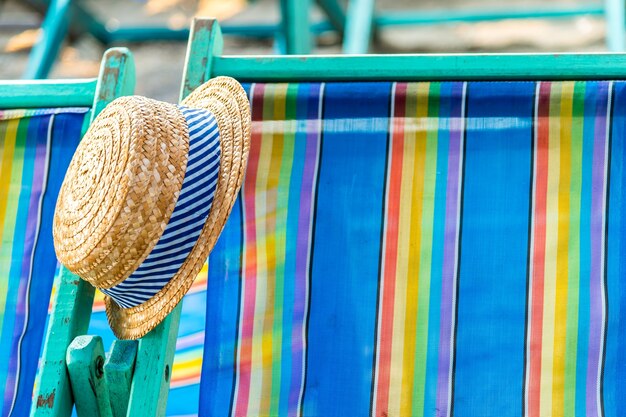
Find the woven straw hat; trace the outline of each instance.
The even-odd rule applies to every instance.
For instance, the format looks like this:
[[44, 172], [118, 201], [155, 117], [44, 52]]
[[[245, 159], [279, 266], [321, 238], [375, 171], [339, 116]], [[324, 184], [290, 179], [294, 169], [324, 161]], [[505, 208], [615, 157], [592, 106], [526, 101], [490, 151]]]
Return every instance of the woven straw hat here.
[[150, 331], [170, 313], [188, 290], [216, 242], [234, 203], [244, 175], [250, 143], [250, 113], [248, 99], [242, 87], [233, 78], [217, 77], [198, 88], [178, 106], [138, 96], [119, 98], [107, 106], [90, 126], [71, 161], [58, 198], [53, 225], [54, 244], [58, 259], [70, 270], [104, 292], [107, 316], [114, 334], [120, 339], [137, 339]]

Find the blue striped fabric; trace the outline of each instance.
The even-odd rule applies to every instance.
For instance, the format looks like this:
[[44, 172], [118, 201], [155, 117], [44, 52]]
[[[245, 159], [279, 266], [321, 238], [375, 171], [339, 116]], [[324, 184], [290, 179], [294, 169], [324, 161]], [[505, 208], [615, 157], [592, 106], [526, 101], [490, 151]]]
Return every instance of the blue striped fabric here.
[[192, 109], [179, 106], [188, 123], [190, 139], [189, 157], [180, 196], [163, 234], [150, 254], [139, 267], [123, 282], [102, 292], [108, 295], [119, 305], [124, 308], [130, 308], [143, 303], [160, 291], [178, 271], [196, 243], [208, 216], [211, 208], [218, 180], [220, 155], [220, 139], [217, 122], [211, 113], [202, 109]]
[[[242, 193], [210, 257], [203, 366], [199, 398], [199, 416], [492, 416], [553, 416], [626, 417], [626, 319], [626, 197], [626, 85], [623, 81], [549, 82], [505, 82], [252, 84], [247, 86], [252, 106], [252, 144]], [[185, 415], [195, 415], [196, 409], [185, 403]]]

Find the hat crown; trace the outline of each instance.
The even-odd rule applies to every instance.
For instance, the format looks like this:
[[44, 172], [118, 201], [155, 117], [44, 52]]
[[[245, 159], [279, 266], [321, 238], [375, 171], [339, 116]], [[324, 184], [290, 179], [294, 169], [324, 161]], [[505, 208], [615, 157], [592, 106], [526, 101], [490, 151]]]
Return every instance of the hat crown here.
[[58, 198], [53, 230], [55, 249], [61, 263], [96, 287], [105, 288], [115, 285], [124, 280], [147, 257], [158, 238], [162, 233], [174, 208], [175, 200], [171, 196], [180, 193], [188, 152], [188, 128], [184, 117], [176, 106], [137, 96], [119, 98], [111, 103], [92, 124], [79, 145], [66, 174]]

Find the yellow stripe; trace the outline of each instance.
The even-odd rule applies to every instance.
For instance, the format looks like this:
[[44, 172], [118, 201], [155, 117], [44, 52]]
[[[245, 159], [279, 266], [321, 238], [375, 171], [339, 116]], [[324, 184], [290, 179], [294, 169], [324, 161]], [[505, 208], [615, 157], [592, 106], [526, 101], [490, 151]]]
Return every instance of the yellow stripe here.
[[[408, 279], [406, 295], [406, 313], [404, 333], [404, 345], [401, 398], [401, 415], [411, 415], [415, 360], [415, 352], [419, 286], [419, 280], [421, 239], [420, 226], [422, 222], [422, 214], [424, 191], [424, 178], [426, 146], [426, 132], [424, 128], [427, 116], [429, 83], [418, 83], [416, 96], [412, 92], [407, 92], [407, 102], [406, 117], [417, 117], [418, 130], [414, 132], [405, 132], [405, 141], [414, 143], [415, 152], [414, 156], [412, 188], [411, 205], [402, 205], [400, 210], [407, 211], [410, 218], [410, 225], [400, 225], [404, 228], [409, 226], [410, 233]], [[400, 292], [395, 297], [403, 297]]]
[[[273, 136], [271, 131], [263, 130], [257, 174], [255, 196], [256, 242], [257, 257], [256, 274], [257, 274], [254, 318], [252, 340], [250, 387], [248, 410], [249, 415], [260, 415], [258, 407], [261, 401], [263, 378], [263, 320], [265, 315], [267, 292], [266, 280], [267, 270], [267, 257], [266, 249], [267, 233], [265, 220], [267, 213], [266, 193], [273, 143]], [[270, 84], [266, 86], [264, 98], [263, 120], [271, 120], [273, 113], [272, 103], [274, 86]], [[270, 125], [263, 123], [264, 127]]]
[[559, 150], [560, 140], [560, 122], [559, 118], [560, 102], [560, 83], [553, 83], [551, 92], [549, 117], [549, 142], [546, 220], [545, 276], [544, 283], [544, 312], [542, 330], [542, 353], [540, 400], [540, 413], [542, 417], [552, 416], [553, 357], [554, 347], [554, 322], [555, 316], [554, 305], [556, 289], [557, 255], [558, 215], [558, 203], [560, 160]]
[[[278, 187], [282, 158], [282, 154], [284, 137], [282, 133], [274, 133], [267, 182], [266, 202], [267, 206], [265, 219], [266, 223], [266, 237], [267, 272], [263, 279], [267, 285], [266, 296], [266, 308], [263, 314], [263, 340], [262, 344], [263, 362], [262, 391], [260, 409], [260, 415], [269, 415], [271, 403], [272, 382], [273, 344], [273, 323], [276, 312], [274, 311], [276, 283], [276, 228]], [[273, 120], [285, 120], [285, 105], [287, 89], [287, 84], [277, 84], [273, 95], [274, 101], [274, 115]]]
[[[389, 416], [400, 416], [400, 403], [401, 397], [405, 323], [406, 299], [403, 295], [407, 293], [407, 279], [409, 263], [409, 254], [411, 212], [410, 208], [415, 152], [415, 141], [405, 140], [404, 144], [400, 193], [400, 204], [398, 226], [398, 245], [396, 267], [396, 280], [391, 359], [389, 391]], [[410, 97], [415, 94], [414, 85], [409, 84], [406, 95]]]
[[555, 310], [553, 381], [553, 393], [552, 416], [563, 416], [565, 357], [565, 350], [567, 310], [568, 276], [568, 257], [570, 206], [571, 148], [571, 126], [574, 82], [563, 82], [562, 86], [560, 116], [561, 125], [560, 136], [560, 174], [558, 198], [558, 230], [556, 292], [554, 304]]
[[[4, 314], [6, 299], [8, 291], [8, 271], [10, 264], [14, 227], [13, 223], [15, 219], [11, 219], [9, 223], [5, 224], [9, 191], [12, 188], [21, 186], [21, 178], [12, 178], [19, 173], [12, 172], [14, 167], [13, 163], [17, 131], [18, 126], [20, 119], [12, 119], [7, 121], [6, 130], [4, 141], [4, 150], [1, 161], [0, 170], [0, 252], [7, 261], [0, 263], [0, 331], [1, 331], [4, 319]], [[6, 225], [8, 230], [4, 229]]]

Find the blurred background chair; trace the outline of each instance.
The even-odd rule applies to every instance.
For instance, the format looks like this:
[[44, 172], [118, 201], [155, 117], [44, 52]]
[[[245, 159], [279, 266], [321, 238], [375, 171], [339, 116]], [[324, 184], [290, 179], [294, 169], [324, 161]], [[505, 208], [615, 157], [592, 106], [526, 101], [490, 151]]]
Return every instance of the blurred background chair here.
[[[41, 35], [32, 50], [24, 78], [31, 79], [46, 78], [57, 56], [64, 39], [70, 30], [73, 34], [89, 33], [105, 46], [121, 42], [138, 42], [164, 40], [176, 40], [185, 41], [189, 34], [188, 28], [177, 28], [170, 26], [119, 26], [105, 22], [95, 14], [80, 0], [27, 0], [28, 4], [45, 15], [41, 27]], [[345, 17], [343, 10], [335, 0], [315, 0], [328, 18], [311, 26], [309, 17], [311, 0], [279, 0], [281, 20], [278, 24], [257, 23], [253, 24], [225, 24], [223, 30], [225, 34], [259, 38], [276, 38], [277, 53], [304, 54], [310, 53], [312, 45], [312, 34], [330, 30], [343, 32]]]
[[368, 53], [373, 31], [387, 27], [394, 26], [419, 25], [445, 23], [486, 21], [508, 19], [551, 18], [563, 18], [582, 15], [603, 15], [606, 20], [606, 39], [608, 51], [619, 52], [625, 51], [625, 23], [626, 9], [624, 0], [603, 0], [603, 3], [576, 4], [571, 5], [551, 6], [549, 1], [544, 2], [541, 7], [533, 7], [507, 6], [504, 2], [500, 6], [472, 9], [444, 9], [428, 11], [417, 11], [413, 10], [397, 11], [391, 13], [377, 12], [375, 8], [375, 0], [348, 0], [348, 4], [343, 45], [343, 53], [358, 54]]

